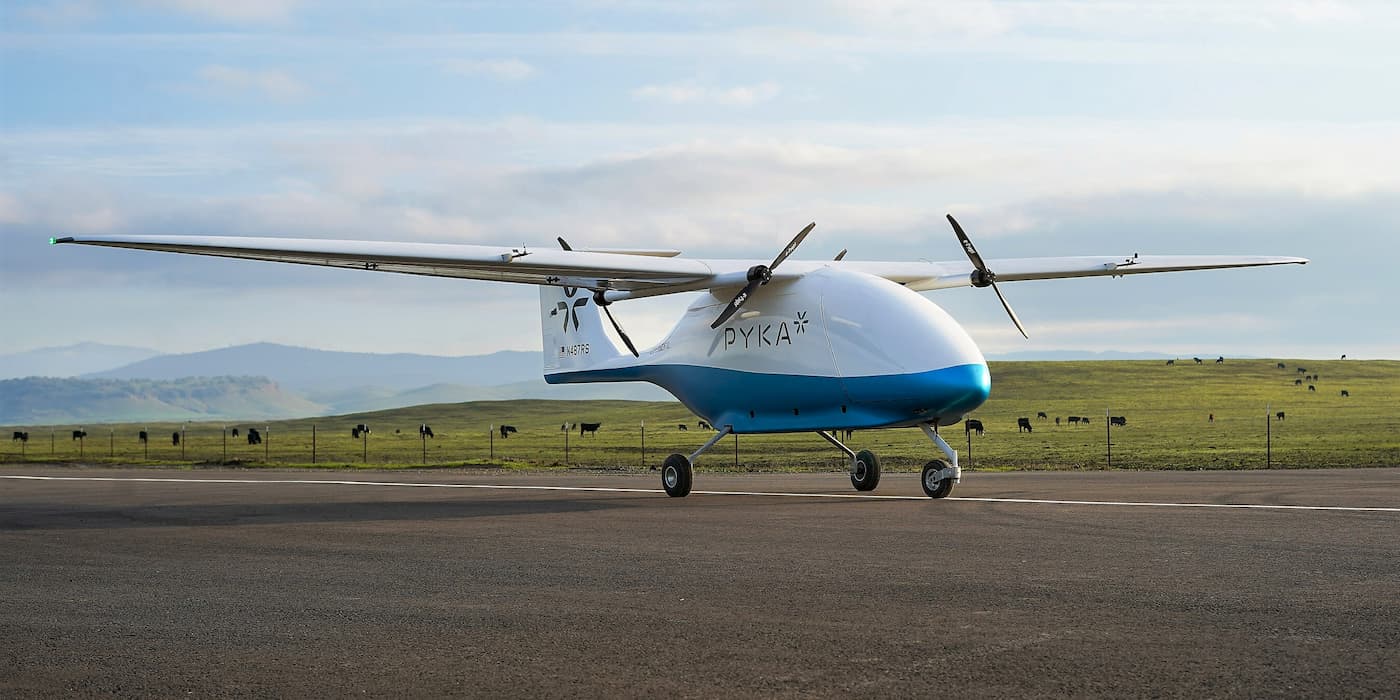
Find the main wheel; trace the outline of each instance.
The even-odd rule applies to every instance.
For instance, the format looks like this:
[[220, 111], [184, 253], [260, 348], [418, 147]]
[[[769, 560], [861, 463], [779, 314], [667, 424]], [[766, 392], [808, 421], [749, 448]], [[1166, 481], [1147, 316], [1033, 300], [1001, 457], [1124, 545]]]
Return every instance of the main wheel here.
[[853, 487], [859, 491], [873, 491], [877, 486], [880, 479], [880, 469], [878, 460], [875, 454], [868, 450], [862, 450], [856, 454], [855, 460], [850, 477]]
[[936, 459], [929, 462], [924, 466], [921, 477], [921, 484], [926, 495], [932, 498], [943, 498], [947, 496], [953, 491], [954, 483], [953, 478], [940, 478], [939, 474], [942, 470], [952, 466], [945, 461]]
[[662, 471], [662, 486], [669, 497], [685, 497], [690, 493], [692, 484], [692, 465], [686, 456], [679, 454], [672, 454], [665, 459]]

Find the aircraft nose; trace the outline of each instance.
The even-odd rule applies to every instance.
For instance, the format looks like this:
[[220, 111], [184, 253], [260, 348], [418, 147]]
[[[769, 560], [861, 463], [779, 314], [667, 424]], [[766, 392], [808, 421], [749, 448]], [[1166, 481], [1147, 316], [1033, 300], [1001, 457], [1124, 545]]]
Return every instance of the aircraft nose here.
[[949, 403], [944, 412], [947, 416], [969, 413], [986, 402], [990, 395], [991, 385], [990, 373], [987, 366], [983, 361], [963, 365], [952, 369], [957, 370], [957, 374], [949, 383]]

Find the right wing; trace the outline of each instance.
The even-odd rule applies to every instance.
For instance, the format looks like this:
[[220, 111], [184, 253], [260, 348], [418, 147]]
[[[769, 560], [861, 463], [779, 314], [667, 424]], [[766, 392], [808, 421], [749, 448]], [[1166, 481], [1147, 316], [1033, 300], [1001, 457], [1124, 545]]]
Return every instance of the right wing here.
[[611, 252], [565, 251], [548, 248], [514, 248], [474, 245], [277, 238], [198, 236], [89, 236], [54, 238], [51, 243], [100, 246], [324, 266], [350, 269], [545, 285], [619, 290], [648, 295], [703, 288], [717, 276], [706, 263], [698, 260], [672, 257], [673, 251], [625, 251]]

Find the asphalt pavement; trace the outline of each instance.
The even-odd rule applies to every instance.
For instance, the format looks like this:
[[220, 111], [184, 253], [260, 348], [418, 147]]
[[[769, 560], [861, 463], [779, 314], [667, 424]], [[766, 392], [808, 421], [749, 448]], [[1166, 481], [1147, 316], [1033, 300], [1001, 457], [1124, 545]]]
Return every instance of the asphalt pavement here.
[[968, 473], [951, 500], [923, 499], [915, 474], [886, 475], [874, 498], [858, 498], [842, 474], [723, 475], [697, 472], [692, 496], [673, 500], [660, 493], [657, 474], [112, 469], [0, 466], [0, 696], [733, 696], [1184, 696], [1395, 697], [1400, 672], [1400, 469], [1227, 472]]

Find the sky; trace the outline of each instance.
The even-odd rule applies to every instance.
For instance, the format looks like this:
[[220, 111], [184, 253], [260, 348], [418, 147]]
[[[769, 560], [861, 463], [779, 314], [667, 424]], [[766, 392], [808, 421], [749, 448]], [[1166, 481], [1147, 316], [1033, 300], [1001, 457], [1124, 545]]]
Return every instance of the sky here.
[[[987, 258], [1049, 255], [1262, 254], [1310, 257], [1309, 266], [1005, 284], [1002, 288], [1032, 336], [1022, 340], [988, 289], [945, 290], [926, 295], [958, 318], [987, 353], [1084, 349], [1214, 356], [1400, 358], [1400, 277], [1393, 273], [1400, 250], [1400, 49], [1400, 4], [1273, 0], [1257, 2], [788, 0], [750, 1], [588, 0], [545, 2], [338, 0], [11, 0], [0, 12], [0, 354], [88, 341], [184, 352], [266, 341], [337, 350], [455, 355], [540, 348], [536, 293], [531, 287], [46, 244], [50, 236], [93, 234], [245, 235], [549, 246], [561, 235], [577, 247], [671, 247], [693, 256], [770, 258], [809, 220], [818, 224], [795, 257], [879, 260], [959, 260], [963, 254], [942, 216], [953, 212]], [[620, 304], [612, 309], [641, 346], [661, 339], [693, 295]]]

